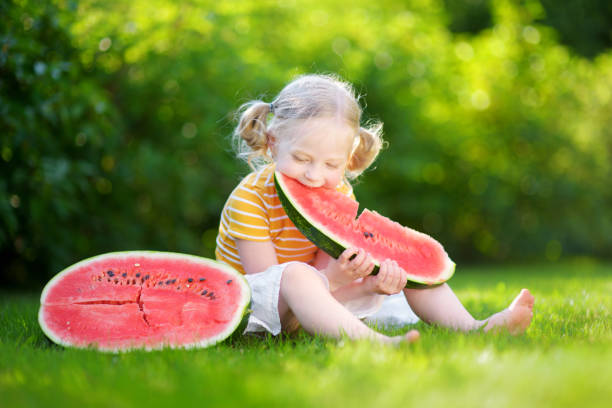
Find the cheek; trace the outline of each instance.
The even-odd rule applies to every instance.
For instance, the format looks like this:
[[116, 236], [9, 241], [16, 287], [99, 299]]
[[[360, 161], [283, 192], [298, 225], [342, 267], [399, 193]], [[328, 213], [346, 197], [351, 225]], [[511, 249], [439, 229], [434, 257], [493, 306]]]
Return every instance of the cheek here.
[[339, 170], [334, 170], [333, 172], [329, 173], [327, 179], [327, 183], [330, 188], [334, 188], [338, 186], [342, 180], [342, 179], [344, 175], [344, 171], [341, 169]]
[[295, 161], [285, 157], [277, 161], [277, 168], [282, 172], [292, 177], [296, 177], [300, 171], [300, 167]]

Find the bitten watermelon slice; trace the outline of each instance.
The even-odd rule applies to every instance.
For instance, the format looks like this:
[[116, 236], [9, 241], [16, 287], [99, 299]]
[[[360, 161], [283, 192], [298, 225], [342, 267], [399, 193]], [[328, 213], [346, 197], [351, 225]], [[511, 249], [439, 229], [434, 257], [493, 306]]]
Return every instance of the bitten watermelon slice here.
[[303, 234], [317, 246], [336, 259], [346, 248], [357, 247], [366, 250], [374, 259], [377, 266], [373, 273], [377, 273], [381, 261], [388, 259], [395, 260], [408, 274], [408, 287], [418, 287], [442, 284], [454, 275], [455, 266], [441, 244], [428, 235], [403, 226], [375, 212], [366, 209], [357, 217], [359, 203], [351, 198], [333, 190], [322, 188], [310, 188], [293, 179], [288, 177], [277, 171], [275, 175], [275, 183], [279, 198], [289, 218]]
[[175, 253], [140, 251], [108, 253], [84, 260], [65, 269], [52, 278], [42, 291], [39, 313], [39, 322], [42, 329], [51, 340], [60, 345], [80, 348], [93, 347], [103, 351], [120, 351], [132, 349], [186, 348], [205, 347], [224, 340], [245, 322], [250, 301], [250, 288], [241, 274], [227, 265], [200, 257]]

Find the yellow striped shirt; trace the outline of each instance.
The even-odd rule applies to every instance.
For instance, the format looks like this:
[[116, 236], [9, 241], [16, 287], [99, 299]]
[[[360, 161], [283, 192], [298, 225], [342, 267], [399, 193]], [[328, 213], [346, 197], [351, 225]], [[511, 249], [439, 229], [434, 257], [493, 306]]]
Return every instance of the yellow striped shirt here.
[[[241, 239], [255, 241], [271, 241], [275, 249], [278, 263], [293, 261], [309, 262], [313, 260], [317, 249], [295, 226], [286, 214], [279, 200], [274, 183], [274, 165], [270, 164], [258, 171], [251, 173], [245, 177], [233, 191], [225, 204], [222, 212], [218, 235], [216, 241], [216, 249], [215, 253], [217, 260], [227, 263], [244, 274], [245, 272], [240, 261], [236, 245], [234, 239]], [[336, 189], [344, 194], [353, 197], [352, 187], [344, 180]]]

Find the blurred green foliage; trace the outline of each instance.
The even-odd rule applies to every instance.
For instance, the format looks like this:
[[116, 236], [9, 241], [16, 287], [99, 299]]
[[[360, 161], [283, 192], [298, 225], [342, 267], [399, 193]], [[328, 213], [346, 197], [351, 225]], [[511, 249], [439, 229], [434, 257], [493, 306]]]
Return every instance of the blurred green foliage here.
[[62, 268], [85, 257], [112, 250], [153, 249], [192, 253], [212, 257], [219, 214], [226, 197], [247, 169], [234, 158], [228, 137], [234, 128], [233, 110], [252, 97], [269, 101], [294, 75], [306, 72], [337, 72], [364, 94], [366, 117], [383, 121], [389, 146], [354, 188], [361, 203], [404, 224], [433, 235], [443, 243], [454, 261], [557, 259], [565, 255], [609, 256], [612, 245], [612, 199], [610, 189], [612, 142], [612, 52], [601, 50], [593, 60], [559, 43], [559, 33], [547, 24], [547, 1], [471, 1], [472, 7], [487, 7], [487, 14], [464, 10], [459, 1], [425, 0], [368, 2], [316, 1], [220, 1], [116, 0], [54, 1], [9, 0], [0, 6], [0, 129], [1, 136], [0, 239], [4, 283], [39, 286]]
[[544, 9], [544, 15], [539, 19], [542, 23], [550, 25], [558, 31], [560, 41], [575, 50], [582, 55], [589, 57], [593, 57], [612, 47], [612, 2], [605, 0], [567, 0], [561, 3], [553, 0], [542, 0], [541, 4]]
[[469, 33], [476, 34], [481, 31], [492, 26], [493, 22], [490, 4], [490, 0], [443, 0], [443, 4], [447, 12], [448, 20], [447, 26], [450, 31], [456, 33]]
[[[537, 22], [547, 25], [555, 29], [560, 42], [570, 47], [577, 53], [587, 57], [593, 57], [605, 51], [612, 46], [612, 3], [608, 0], [566, 0], [562, 2], [554, 0], [543, 0], [539, 2], [518, 0], [516, 3], [528, 10], [532, 15], [537, 14]], [[448, 15], [448, 28], [455, 33], [470, 33], [474, 34], [493, 26], [492, 18], [494, 1], [490, 0], [442, 0]]]

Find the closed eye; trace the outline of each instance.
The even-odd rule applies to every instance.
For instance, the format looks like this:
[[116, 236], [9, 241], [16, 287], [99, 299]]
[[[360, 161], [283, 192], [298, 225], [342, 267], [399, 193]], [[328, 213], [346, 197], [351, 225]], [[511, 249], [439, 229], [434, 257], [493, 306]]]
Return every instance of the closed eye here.
[[308, 161], [309, 160], [303, 157], [297, 156], [295, 156], [294, 154], [293, 159], [298, 162], [303, 163]]

